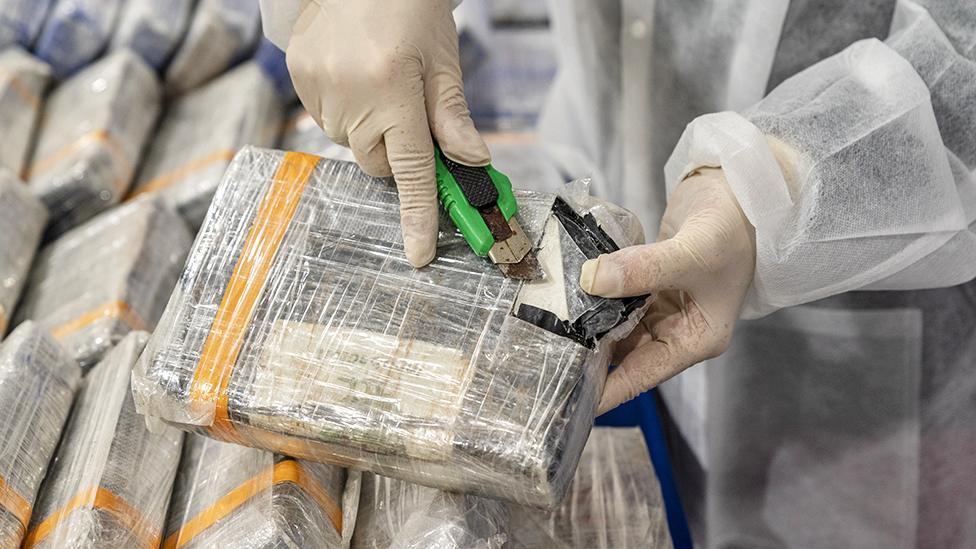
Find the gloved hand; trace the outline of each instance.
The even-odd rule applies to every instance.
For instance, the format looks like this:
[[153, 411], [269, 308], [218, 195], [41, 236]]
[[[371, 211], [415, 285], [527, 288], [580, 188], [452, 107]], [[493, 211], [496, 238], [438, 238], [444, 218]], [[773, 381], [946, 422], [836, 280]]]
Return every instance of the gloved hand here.
[[720, 169], [703, 168], [694, 172], [677, 186], [670, 199], [662, 221], [658, 242], [624, 249], [586, 262], [582, 270], [580, 284], [590, 294], [611, 298], [627, 297], [653, 293], [657, 296], [647, 314], [631, 335], [616, 346], [614, 360], [618, 366], [608, 377], [599, 412], [608, 411], [701, 361], [717, 356], [726, 350], [744, 299], [752, 281], [755, 267], [755, 231], [740, 208]]
[[336, 143], [350, 147], [363, 170], [374, 177], [395, 177], [400, 198], [401, 220], [407, 258], [416, 268], [428, 264], [435, 256], [439, 222], [432, 134], [448, 158], [467, 165], [482, 166], [490, 162], [489, 150], [474, 127], [463, 92], [458, 51], [458, 39], [450, 0], [305, 0], [287, 49], [287, 61], [298, 95], [313, 118]]

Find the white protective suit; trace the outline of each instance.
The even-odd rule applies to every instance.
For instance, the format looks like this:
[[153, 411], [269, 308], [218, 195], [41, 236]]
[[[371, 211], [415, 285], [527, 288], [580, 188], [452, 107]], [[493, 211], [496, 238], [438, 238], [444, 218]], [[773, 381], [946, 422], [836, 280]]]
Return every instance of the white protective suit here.
[[[742, 315], [762, 319], [740, 321], [727, 354], [688, 371], [662, 387], [677, 428], [673, 443], [682, 494], [699, 545], [706, 547], [976, 547], [976, 283], [969, 282], [976, 274], [976, 181], [976, 3], [972, 0], [627, 0], [603, 1], [551, 1], [558, 44], [563, 44], [561, 71], [542, 123], [543, 134], [558, 143], [582, 148], [605, 174], [598, 193], [638, 211], [650, 233], [656, 229], [669, 192], [692, 167], [720, 165], [757, 234], [757, 272]], [[794, 170], [782, 175], [769, 154], [769, 136], [794, 150]]]
[[[561, 58], [560, 74], [542, 121], [542, 131], [554, 144], [574, 147], [603, 173], [595, 190], [609, 200], [636, 210], [653, 238], [669, 192], [693, 168], [719, 165], [756, 233], [756, 273], [743, 316], [728, 353], [665, 384], [664, 394], [677, 428], [673, 446], [684, 501], [699, 545], [711, 547], [976, 547], [976, 282], [976, 177], [976, 1], [964, 0], [555, 0], [550, 2]], [[788, 152], [792, 168], [783, 173], [773, 157], [769, 143]], [[266, 30], [290, 28], [279, 21]], [[264, 0], [282, 6], [293, 0]]]

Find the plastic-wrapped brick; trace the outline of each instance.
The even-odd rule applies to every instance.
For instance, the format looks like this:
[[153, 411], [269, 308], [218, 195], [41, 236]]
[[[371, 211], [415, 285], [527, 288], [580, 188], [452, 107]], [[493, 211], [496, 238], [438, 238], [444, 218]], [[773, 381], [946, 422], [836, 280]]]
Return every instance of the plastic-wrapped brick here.
[[0, 5], [0, 49], [15, 45], [25, 48], [30, 48], [34, 43], [40, 31], [51, 4], [51, 0], [4, 0]]
[[90, 367], [100, 360], [103, 354], [131, 330], [152, 330], [176, 282], [191, 242], [191, 236], [179, 216], [162, 205], [150, 200], [140, 200], [105, 213], [66, 234], [39, 252], [22, 301], [14, 318], [34, 320], [50, 331], [83, 367]]
[[0, 169], [0, 235], [4, 235], [0, 240], [0, 340], [5, 333], [15, 306], [25, 283], [47, 219], [47, 213], [42, 204], [28, 192], [26, 186], [8, 172]]
[[268, 452], [220, 442], [194, 435], [188, 435], [184, 449], [184, 454], [172, 497], [163, 549], [227, 547], [238, 549], [274, 549], [287, 547], [328, 549], [348, 547], [354, 524], [359, 488], [359, 474], [349, 474], [342, 468], [276, 456]]
[[145, 62], [159, 72], [163, 70], [186, 34], [193, 5], [193, 0], [126, 0], [121, 12], [116, 30], [111, 43], [113, 49], [127, 48], [141, 56]]
[[34, 47], [36, 54], [52, 66], [55, 76], [61, 79], [70, 76], [97, 58], [104, 50], [112, 34], [123, 0], [53, 0], [52, 6], [40, 35]]
[[52, 92], [47, 101], [34, 155], [27, 175], [31, 189], [45, 203], [51, 214], [48, 239], [55, 237], [119, 202], [129, 187], [144, 144], [147, 140], [160, 110], [161, 94], [158, 81], [152, 70], [136, 55], [127, 51], [119, 51], [103, 59], [75, 76]]
[[0, 168], [7, 168], [19, 176], [23, 173], [35, 135], [35, 128], [42, 102], [42, 97], [51, 77], [50, 67], [42, 61], [32, 56], [19, 47], [10, 47], [0, 51], [0, 140], [4, 144], [0, 149]]
[[165, 85], [167, 94], [180, 95], [201, 85], [222, 73], [237, 62], [247, 58], [256, 48], [260, 31], [260, 13], [258, 0], [198, 0], [186, 35], [166, 72]]
[[286, 54], [268, 39], [262, 37], [260, 45], [253, 59], [258, 64], [273, 83], [276, 91], [283, 104], [287, 105], [297, 101], [297, 97], [286, 62]]
[[136, 412], [129, 389], [131, 369], [149, 336], [144, 332], [133, 332], [126, 336], [84, 379], [62, 439], [40, 491], [23, 548], [30, 549], [37, 547], [54, 548], [154, 548], [159, 546], [172, 486], [180, 458], [183, 432], [166, 426], [153, 433], [147, 429], [145, 419]]
[[500, 501], [476, 496], [450, 493], [365, 472], [362, 482], [359, 510], [351, 545], [352, 549], [498, 549], [508, 546], [510, 517], [506, 504]]
[[282, 125], [283, 109], [268, 78], [256, 64], [248, 62], [203, 87], [178, 99], [169, 108], [149, 148], [133, 190], [133, 196], [151, 193], [161, 195], [182, 214], [192, 228], [200, 226], [223, 174], [236, 152], [244, 145], [271, 146], [277, 141]]
[[513, 546], [528, 549], [572, 548], [577, 549], [661, 549], [672, 547], [663, 501], [642, 431], [638, 428], [594, 428], [584, 450], [578, 470], [565, 500], [552, 514], [535, 509], [517, 508], [511, 509]]
[[577, 283], [585, 259], [633, 242], [625, 222], [634, 217], [610, 205], [535, 193], [519, 193], [521, 227], [542, 247], [539, 257], [549, 277], [529, 285], [504, 277], [494, 265], [476, 257], [444, 215], [438, 259], [423, 270], [414, 269], [404, 257], [396, 190], [389, 182], [366, 177], [354, 164], [324, 160], [310, 155], [245, 148], [229, 168], [196, 241], [181, 280], [134, 374], [134, 391], [140, 411], [220, 438], [312, 460], [334, 463], [451, 491], [470, 492], [546, 507], [559, 502], [570, 480], [593, 420], [606, 373], [610, 343], [632, 330], [645, 299], [608, 300], [585, 295]]
[[326, 158], [354, 162], [355, 158], [350, 149], [337, 144], [330, 140], [323, 130], [319, 127], [303, 106], [299, 105], [290, 112], [288, 120], [282, 133], [280, 146], [283, 150], [300, 152], [317, 155]]
[[58, 443], [62, 429], [71, 409], [73, 398], [81, 376], [78, 366], [50, 336], [29, 321], [20, 325], [0, 346], [0, 424], [0, 547], [18, 547], [29, 523], [36, 495]]

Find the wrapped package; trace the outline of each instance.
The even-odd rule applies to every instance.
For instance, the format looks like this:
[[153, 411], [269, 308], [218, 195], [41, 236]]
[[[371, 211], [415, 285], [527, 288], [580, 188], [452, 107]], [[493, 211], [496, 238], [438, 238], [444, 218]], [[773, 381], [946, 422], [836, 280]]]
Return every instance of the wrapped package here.
[[353, 162], [355, 159], [350, 149], [334, 143], [317, 124], [303, 106], [298, 105], [290, 114], [281, 137], [281, 149], [312, 154], [325, 158]]
[[183, 276], [137, 368], [133, 385], [139, 409], [145, 414], [233, 441], [303, 458], [340, 464], [447, 490], [477, 493], [545, 507], [559, 501], [571, 477], [594, 417], [609, 358], [607, 344], [632, 330], [645, 299], [609, 300], [588, 296], [578, 287], [579, 271], [586, 258], [631, 242], [620, 220], [634, 217], [602, 202], [577, 212], [564, 199], [537, 193], [519, 193], [520, 223], [531, 239], [542, 243], [539, 259], [549, 276], [531, 285], [507, 278], [492, 263], [476, 257], [444, 215], [438, 259], [423, 270], [414, 269], [404, 257], [396, 190], [390, 182], [368, 178], [353, 164], [248, 147], [230, 166], [190, 255]]
[[35, 53], [52, 66], [55, 76], [60, 79], [67, 78], [97, 58], [104, 50], [113, 32], [123, 0], [53, 0], [52, 6], [40, 35], [34, 47]]
[[642, 432], [639, 428], [594, 428], [584, 450], [578, 470], [565, 500], [552, 513], [521, 507], [511, 509], [513, 546], [526, 549], [652, 549], [672, 547], [663, 500]]
[[47, 212], [41, 203], [29, 193], [25, 185], [10, 173], [0, 169], [0, 235], [4, 235], [0, 240], [0, 340], [5, 334], [15, 306], [26, 281], [34, 255], [40, 242], [47, 217]]
[[217, 441], [194, 435], [188, 435], [180, 468], [172, 497], [163, 549], [229, 547], [244, 549], [309, 548], [327, 549], [348, 547], [354, 524], [359, 487], [358, 475], [348, 475], [343, 468], [276, 456], [272, 453]]
[[51, 76], [50, 68], [47, 64], [32, 56], [19, 47], [10, 47], [0, 51], [0, 140], [4, 144], [0, 149], [0, 168], [9, 169], [19, 176], [23, 174], [34, 139], [36, 122], [39, 116], [43, 95]]
[[160, 109], [161, 95], [158, 81], [150, 68], [136, 54], [123, 50], [112, 54], [78, 74], [55, 90], [48, 99], [33, 158], [28, 174], [31, 190], [45, 203], [51, 214], [47, 238], [52, 239], [120, 201], [130, 184], [144, 144], [148, 138]]
[[25, 48], [30, 48], [34, 43], [42, 27], [52, 0], [4, 0], [0, 5], [0, 49], [15, 45]]
[[0, 415], [3, 419], [0, 429], [0, 547], [18, 547], [26, 531], [38, 489], [57, 446], [62, 429], [71, 409], [74, 394], [82, 375], [77, 365], [51, 337], [33, 323], [25, 321], [0, 346]]
[[508, 548], [510, 518], [507, 506], [501, 501], [469, 495], [451, 493], [365, 472], [362, 478], [361, 494], [355, 530], [351, 545], [352, 549], [498, 549]]
[[494, 28], [488, 40], [486, 59], [473, 68], [464, 71], [464, 87], [472, 117], [480, 129], [509, 130], [533, 130], [548, 96], [549, 90], [556, 74], [557, 62], [552, 36], [548, 28]]
[[148, 337], [145, 332], [131, 332], [85, 377], [50, 469], [42, 485], [23, 547], [29, 549], [37, 547], [53, 548], [155, 548], [159, 545], [171, 491], [180, 458], [183, 432], [168, 426], [150, 433], [144, 419], [136, 413], [129, 386], [131, 370]]
[[245, 145], [272, 146], [278, 138], [283, 118], [282, 108], [270, 80], [256, 64], [248, 62], [201, 88], [180, 98], [171, 105], [148, 151], [133, 190], [133, 196], [149, 193], [158, 194], [179, 211], [194, 230], [200, 226], [223, 174], [238, 149]]
[[297, 101], [297, 97], [286, 62], [286, 54], [268, 39], [263, 38], [254, 56], [254, 62], [259, 65], [271, 81], [282, 103], [288, 105]]
[[112, 49], [127, 48], [141, 56], [144, 61], [158, 72], [162, 72], [185, 35], [193, 5], [193, 0], [126, 0], [121, 12], [116, 30], [111, 43]]
[[151, 200], [140, 200], [105, 213], [68, 233], [39, 252], [25, 294], [14, 318], [34, 321], [50, 331], [83, 367], [93, 366], [108, 349], [117, 344], [130, 330], [152, 330], [177, 279], [191, 242], [191, 236], [180, 218], [166, 207]]
[[260, 32], [260, 14], [258, 0], [198, 0], [186, 35], [166, 71], [165, 84], [167, 94], [180, 95], [201, 85], [222, 73], [237, 62], [247, 58], [255, 50]]

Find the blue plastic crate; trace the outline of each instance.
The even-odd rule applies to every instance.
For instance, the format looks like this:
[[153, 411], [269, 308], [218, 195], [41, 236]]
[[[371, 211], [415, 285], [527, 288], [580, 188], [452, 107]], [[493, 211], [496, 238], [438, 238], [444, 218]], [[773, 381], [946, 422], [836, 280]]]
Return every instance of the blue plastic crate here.
[[642, 429], [659, 482], [666, 510], [669, 529], [675, 549], [692, 549], [692, 544], [690, 532], [677, 490], [655, 396], [657, 390], [653, 390], [599, 417], [596, 424], [600, 426], [617, 427], [627, 427], [638, 426]]

